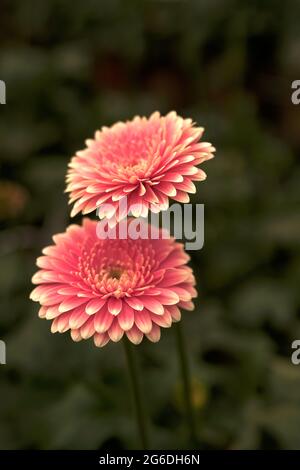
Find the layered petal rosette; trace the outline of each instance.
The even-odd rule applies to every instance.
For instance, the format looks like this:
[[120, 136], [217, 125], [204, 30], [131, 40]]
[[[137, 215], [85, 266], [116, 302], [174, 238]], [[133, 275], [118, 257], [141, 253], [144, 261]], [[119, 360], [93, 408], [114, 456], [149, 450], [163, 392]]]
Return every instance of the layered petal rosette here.
[[102, 347], [110, 340], [118, 342], [125, 333], [130, 341], [136, 344], [140, 343], [145, 335], [153, 342], [160, 340], [160, 327], [170, 327], [172, 323], [180, 320], [180, 308], [189, 310], [193, 309], [192, 299], [196, 296], [195, 281], [191, 268], [186, 265], [190, 257], [184, 252], [183, 245], [172, 238], [164, 239], [132, 239], [128, 237], [124, 239], [100, 239], [97, 235], [97, 222], [85, 219], [82, 226], [76, 225], [69, 226], [66, 232], [53, 236], [54, 244], [45, 248], [42, 256], [37, 259], [39, 270], [33, 277], [32, 282], [37, 285], [31, 294], [31, 299], [40, 303], [39, 316], [52, 321], [51, 331], [61, 333], [69, 331], [74, 342], [93, 337], [96, 346]]
[[[71, 213], [72, 217], [80, 212], [87, 214], [97, 209], [101, 218], [106, 217], [111, 220], [113, 224], [127, 216], [131, 212], [134, 217], [146, 217], [149, 210], [157, 213], [168, 208], [170, 198], [183, 203], [189, 202], [189, 193], [195, 193], [196, 189], [193, 181], [205, 180], [206, 175], [202, 169], [196, 168], [199, 164], [213, 157], [214, 147], [209, 143], [200, 141], [204, 130], [202, 127], [195, 127], [191, 119], [185, 119], [172, 112], [163, 117], [157, 111], [148, 118], [137, 116], [131, 121], [117, 123], [110, 128], [105, 127], [95, 133], [95, 138], [86, 141], [87, 147], [72, 158], [67, 175], [67, 187], [66, 191], [70, 193], [70, 203], [75, 203]], [[120, 209], [120, 202], [126, 198], [126, 203]]]

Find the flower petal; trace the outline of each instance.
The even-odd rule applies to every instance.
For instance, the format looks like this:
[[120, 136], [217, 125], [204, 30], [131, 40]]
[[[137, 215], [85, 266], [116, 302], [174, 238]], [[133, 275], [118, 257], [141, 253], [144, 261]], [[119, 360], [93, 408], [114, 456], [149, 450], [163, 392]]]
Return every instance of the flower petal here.
[[122, 308], [122, 301], [119, 299], [114, 297], [110, 297], [108, 301], [108, 308], [109, 312], [113, 315], [118, 315], [120, 312]]
[[132, 327], [134, 323], [134, 310], [128, 305], [124, 302], [123, 305], [122, 310], [119, 314], [117, 318], [120, 326], [124, 331], [130, 330]]
[[88, 302], [86, 306], [85, 310], [88, 315], [92, 315], [99, 311], [103, 306], [106, 302], [106, 300], [102, 299], [98, 298], [100, 299], [93, 299]]
[[143, 309], [143, 311], [135, 313], [135, 323], [138, 328], [143, 332], [141, 333], [148, 333], [151, 331], [152, 325], [151, 315], [149, 313], [146, 309]]
[[155, 324], [153, 324], [151, 332], [146, 335], [149, 340], [153, 342], [158, 342], [160, 340], [161, 332], [159, 326], [158, 326]]
[[114, 316], [111, 314], [105, 309], [101, 310], [101, 311], [96, 313], [93, 318], [94, 318], [94, 325], [96, 332], [101, 333], [103, 333], [107, 331], [110, 327], [111, 326], [114, 319]]
[[78, 309], [74, 309], [70, 315], [69, 320], [69, 324], [70, 328], [75, 329], [79, 329], [89, 318], [90, 317], [86, 314], [84, 309], [80, 307], [76, 308]]
[[143, 334], [135, 325], [128, 331], [126, 331], [126, 334], [129, 340], [134, 344], [140, 344], [143, 338]]
[[134, 310], [138, 310], [139, 311], [143, 310], [144, 306], [143, 302], [137, 298], [135, 297], [125, 297], [125, 300], [129, 306], [133, 308]]
[[85, 303], [86, 303], [86, 299], [82, 298], [75, 297], [71, 297], [63, 301], [59, 306], [59, 310], [61, 313], [66, 312], [75, 308]]
[[[161, 302], [157, 300], [157, 299], [153, 297], [141, 296], [140, 298], [146, 308], [152, 312], [158, 315], [162, 315], [164, 312], [164, 308]], [[159, 297], [160, 299], [160, 294]]]
[[110, 338], [113, 342], [118, 342], [122, 337], [124, 333], [119, 324], [117, 319], [115, 317], [114, 321], [108, 331], [108, 334]]
[[108, 335], [104, 333], [104, 334], [95, 333], [94, 338], [94, 344], [98, 347], [104, 347], [109, 341], [109, 337]]

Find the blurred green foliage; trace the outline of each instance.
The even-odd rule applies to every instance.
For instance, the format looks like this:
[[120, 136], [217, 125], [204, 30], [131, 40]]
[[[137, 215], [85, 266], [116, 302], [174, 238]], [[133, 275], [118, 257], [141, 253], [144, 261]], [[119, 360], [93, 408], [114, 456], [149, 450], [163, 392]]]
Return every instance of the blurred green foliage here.
[[[1, 173], [0, 189], [1, 251], [0, 289], [1, 297], [0, 338], [7, 342], [7, 365], [0, 367], [0, 449], [70, 449], [131, 448], [135, 446], [135, 429], [121, 344], [112, 344], [101, 350], [95, 349], [91, 341], [75, 344], [65, 335], [51, 335], [48, 322], [37, 319], [37, 306], [28, 300], [36, 258], [53, 233], [64, 230], [69, 221], [67, 199], [64, 193], [64, 177], [68, 160], [100, 126], [159, 110], [163, 113], [173, 109], [207, 127], [205, 137], [217, 147], [216, 159], [204, 165], [209, 178], [198, 186], [193, 202], [205, 203], [205, 245], [203, 250], [191, 253], [198, 284], [199, 296], [196, 311], [183, 314], [193, 377], [193, 388], [201, 446], [205, 449], [280, 449], [300, 448], [300, 368], [291, 364], [291, 342], [300, 337], [299, 168], [297, 161], [300, 145], [299, 119], [300, 108], [291, 104], [291, 81], [300, 78], [299, 62], [300, 40], [299, 28], [300, 2], [290, 0], [204, 0], [110, 0], [77, 2], [66, 0], [2, 0], [0, 26], [0, 77], [7, 84], [7, 104], [1, 107], [0, 131]], [[160, 342], [155, 345], [145, 342], [135, 350], [143, 369], [142, 379], [147, 408], [153, 422], [151, 434], [153, 448], [183, 448], [187, 446], [173, 329], [164, 331]]]

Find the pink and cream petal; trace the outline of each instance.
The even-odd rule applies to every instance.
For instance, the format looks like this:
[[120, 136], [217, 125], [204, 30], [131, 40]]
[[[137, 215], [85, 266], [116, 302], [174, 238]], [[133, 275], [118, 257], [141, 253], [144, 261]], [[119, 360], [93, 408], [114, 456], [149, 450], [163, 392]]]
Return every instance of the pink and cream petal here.
[[123, 337], [124, 331], [125, 330], [122, 330], [117, 319], [115, 318], [111, 326], [108, 331], [108, 334], [110, 338], [113, 342], [118, 342]]
[[151, 315], [145, 308], [143, 311], [135, 313], [135, 322], [136, 326], [140, 329], [142, 333], [148, 333], [151, 331], [152, 325]]
[[96, 333], [94, 336], [94, 342], [95, 346], [99, 347], [103, 347], [108, 343], [110, 338], [109, 337], [108, 335], [104, 333], [102, 334]]
[[134, 310], [128, 305], [127, 305], [124, 301], [122, 310], [119, 314], [117, 318], [120, 326], [124, 331], [130, 330], [132, 327], [134, 323], [134, 319], [135, 315], [134, 314]]
[[126, 335], [127, 337], [132, 343], [136, 345], [140, 344], [143, 338], [143, 333], [134, 325], [130, 330], [126, 331]]
[[159, 341], [160, 339], [161, 333], [159, 325], [153, 324], [151, 332], [146, 335], [149, 340], [154, 343]]

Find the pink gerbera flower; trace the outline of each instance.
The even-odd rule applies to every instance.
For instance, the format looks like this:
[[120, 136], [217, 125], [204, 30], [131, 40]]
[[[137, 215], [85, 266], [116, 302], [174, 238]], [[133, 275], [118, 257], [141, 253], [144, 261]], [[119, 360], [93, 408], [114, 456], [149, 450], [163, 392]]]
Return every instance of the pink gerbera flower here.
[[32, 282], [38, 285], [31, 294], [31, 299], [40, 303], [39, 317], [52, 320], [51, 332], [61, 332], [69, 331], [74, 341], [93, 337], [96, 346], [102, 347], [110, 340], [119, 341], [125, 332], [130, 341], [136, 344], [140, 343], [144, 334], [154, 343], [160, 339], [160, 327], [170, 327], [173, 322], [180, 320], [180, 307], [189, 310], [193, 309], [192, 298], [196, 296], [195, 281], [191, 268], [186, 265], [190, 257], [184, 252], [183, 245], [172, 238], [166, 239], [98, 239], [96, 232], [97, 222], [85, 219], [82, 226], [74, 225], [69, 226], [66, 232], [53, 236], [54, 245], [45, 248], [42, 256], [37, 259], [37, 264], [40, 269], [33, 277]]
[[[196, 189], [193, 181], [204, 180], [206, 175], [197, 165], [213, 157], [214, 147], [208, 142], [198, 142], [202, 136], [204, 129], [200, 127], [194, 127], [191, 119], [184, 119], [173, 112], [163, 116], [156, 112], [151, 115], [149, 119], [137, 116], [131, 121], [117, 123], [109, 128], [105, 127], [95, 133], [95, 139], [86, 141], [87, 148], [77, 153], [70, 162], [67, 177], [68, 185], [66, 191], [70, 193], [70, 203], [75, 202], [71, 215], [73, 216], [80, 212], [87, 214], [100, 207], [99, 215], [115, 221], [121, 220], [131, 211], [135, 217], [141, 216], [146, 217], [149, 209], [155, 213], [168, 208], [169, 198], [185, 203], [189, 201], [188, 193], [195, 193]], [[118, 203], [126, 197], [127, 208], [121, 210]], [[101, 211], [104, 202], [106, 207]]]

